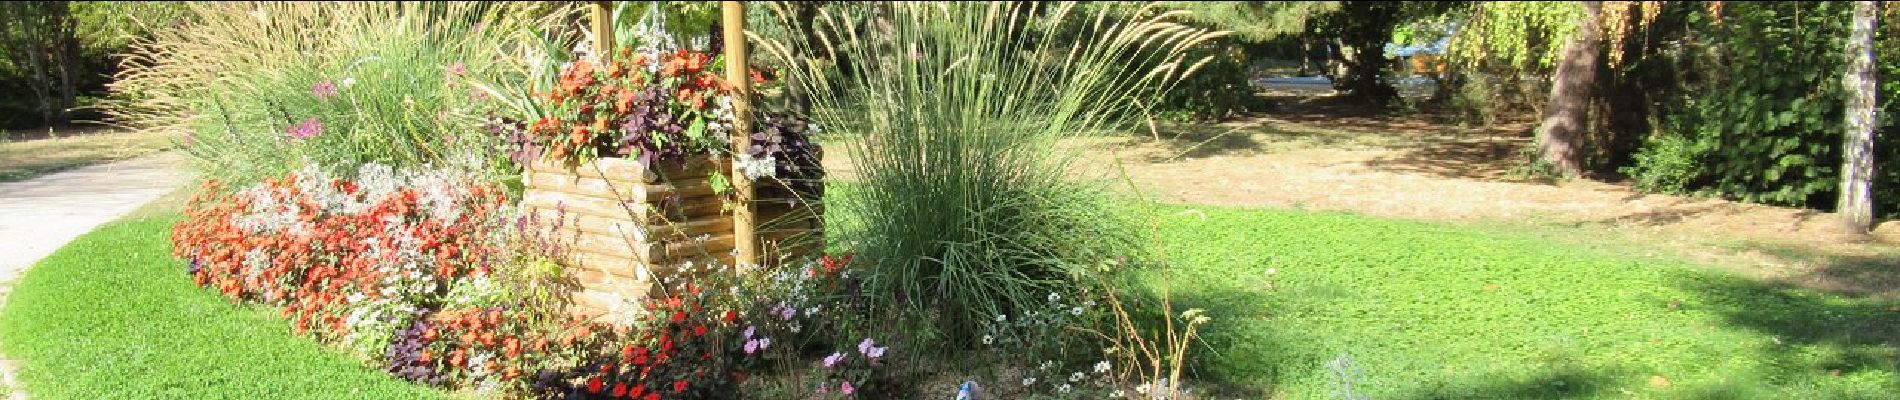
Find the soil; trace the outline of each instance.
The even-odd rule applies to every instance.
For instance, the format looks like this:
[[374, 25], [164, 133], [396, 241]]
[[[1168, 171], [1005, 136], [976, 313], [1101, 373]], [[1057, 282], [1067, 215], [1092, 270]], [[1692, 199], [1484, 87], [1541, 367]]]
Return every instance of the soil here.
[[[1616, 241], [1658, 246], [1685, 258], [1767, 280], [1839, 293], [1900, 299], [1900, 222], [1886, 222], [1867, 235], [1843, 234], [1834, 215], [1809, 209], [1767, 206], [1709, 198], [1642, 193], [1626, 182], [1539, 178], [1524, 172], [1533, 125], [1526, 121], [1467, 128], [1442, 122], [1427, 114], [1373, 115], [1329, 96], [1282, 96], [1275, 112], [1220, 123], [1164, 124], [1141, 134], [1072, 142], [1085, 150], [1078, 174], [1121, 180], [1113, 163], [1118, 159], [1126, 171], [1126, 181], [1150, 198], [1172, 203], [1353, 212], [1373, 216], [1527, 228], [1566, 240], [1593, 242]], [[826, 164], [848, 178], [849, 162], [834, 156]]]

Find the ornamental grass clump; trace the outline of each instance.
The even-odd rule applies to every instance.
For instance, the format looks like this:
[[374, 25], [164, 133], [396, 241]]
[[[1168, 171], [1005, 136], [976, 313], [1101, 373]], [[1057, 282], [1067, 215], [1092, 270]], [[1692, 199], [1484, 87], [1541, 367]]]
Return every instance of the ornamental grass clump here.
[[294, 172], [307, 160], [336, 173], [370, 162], [404, 168], [427, 164], [458, 165], [472, 173], [485, 172], [497, 141], [480, 128], [480, 118], [493, 102], [469, 81], [501, 79], [516, 73], [504, 63], [517, 33], [539, 24], [536, 16], [551, 15], [545, 5], [506, 3], [259, 2], [192, 2], [180, 26], [154, 31], [153, 36], [135, 43], [113, 88], [112, 117], [133, 127], [177, 134], [183, 150], [196, 157], [209, 176], [240, 185]]
[[[1068, 179], [1077, 158], [1059, 147], [1064, 140], [1109, 131], [1119, 115], [1147, 104], [1206, 61], [1186, 56], [1191, 47], [1220, 34], [1172, 23], [1178, 12], [1163, 12], [1150, 5], [1128, 5], [1135, 12], [1086, 11], [1074, 3], [1000, 3], [978, 4], [890, 4], [825, 7], [814, 17], [812, 40], [779, 41], [755, 37], [769, 55], [799, 63], [787, 73], [810, 94], [814, 119], [844, 146], [861, 182], [850, 194], [826, 200], [858, 220], [835, 226], [831, 234], [854, 243], [867, 268], [863, 290], [897, 299], [897, 306], [915, 312], [922, 330], [934, 332], [946, 348], [969, 348], [981, 337], [983, 320], [1001, 314], [1013, 314], [1039, 303], [1045, 294], [1072, 290], [1070, 271], [1113, 257], [1141, 253], [1138, 239], [1098, 185]], [[779, 10], [784, 25], [794, 26], [790, 10]]]

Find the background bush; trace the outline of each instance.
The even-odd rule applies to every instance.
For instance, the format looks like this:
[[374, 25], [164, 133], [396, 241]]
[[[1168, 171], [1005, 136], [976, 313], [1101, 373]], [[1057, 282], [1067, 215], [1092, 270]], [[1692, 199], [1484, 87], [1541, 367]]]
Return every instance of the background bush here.
[[546, 11], [544, 5], [513, 3], [308, 3], [300, 2], [232, 3], [191, 3], [184, 26], [154, 32], [153, 38], [135, 43], [126, 68], [112, 89], [121, 98], [112, 111], [141, 128], [181, 132], [184, 148], [212, 175], [238, 184], [293, 171], [307, 159], [338, 173], [370, 161], [402, 168], [423, 164], [455, 164], [473, 172], [495, 155], [493, 139], [478, 124], [490, 103], [467, 83], [471, 79], [499, 80], [512, 73], [507, 64], [516, 35]]
[[[1832, 209], [1839, 186], [1845, 93], [1840, 80], [1844, 67], [1843, 44], [1852, 6], [1846, 3], [1773, 2], [1769, 3], [1737, 3], [1727, 9], [1721, 19], [1693, 18], [1698, 30], [1715, 33], [1686, 44], [1702, 51], [1682, 52], [1700, 79], [1675, 99], [1675, 111], [1665, 116], [1671, 129], [1649, 138], [1635, 157], [1635, 164], [1625, 169], [1644, 189], [1668, 192], [1705, 192], [1750, 202]], [[1900, 168], [1899, 135], [1892, 118], [1882, 118], [1876, 136], [1876, 213], [1892, 215], [1900, 201], [1900, 176], [1892, 172]], [[1880, 68], [1882, 115], [1900, 111], [1892, 99], [1900, 87], [1891, 83], [1900, 67], [1893, 63], [1881, 63]], [[1877, 34], [1879, 57], [1900, 56], [1891, 45], [1895, 24], [1887, 20]], [[1692, 57], [1712, 53], [1715, 57]]]

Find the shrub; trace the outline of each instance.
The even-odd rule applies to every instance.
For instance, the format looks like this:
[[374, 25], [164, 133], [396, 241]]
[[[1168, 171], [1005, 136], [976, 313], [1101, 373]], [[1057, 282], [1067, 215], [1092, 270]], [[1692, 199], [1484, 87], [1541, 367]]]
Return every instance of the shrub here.
[[134, 127], [181, 133], [185, 151], [199, 159], [209, 175], [232, 183], [248, 183], [298, 170], [306, 160], [337, 173], [371, 162], [399, 167], [454, 164], [470, 172], [482, 172], [496, 142], [479, 129], [479, 118], [490, 104], [466, 83], [471, 79], [517, 79], [502, 63], [511, 48], [514, 33], [530, 25], [539, 5], [508, 3], [432, 3], [284, 2], [250, 3], [201, 2], [190, 4], [182, 26], [156, 31], [150, 39], [137, 41], [112, 89], [118, 98], [111, 112]]
[[[969, 348], [981, 335], [981, 321], [1035, 304], [1050, 291], [1068, 291], [1068, 268], [1138, 251], [1135, 237], [1096, 187], [1065, 178], [1073, 154], [1057, 150], [1062, 140], [1106, 131], [1115, 116], [1150, 104], [1202, 60], [1188, 60], [1185, 53], [1215, 34], [1169, 22], [1177, 13], [1159, 13], [1149, 6], [1118, 22], [1110, 11], [1082, 12], [1074, 3], [904, 4], [863, 7], [835, 6], [821, 12], [814, 27], [830, 48], [791, 50], [815, 43], [765, 43], [766, 51], [784, 60], [791, 54], [833, 54], [848, 62], [840, 68], [823, 60], [808, 59], [788, 72], [811, 94], [815, 120], [842, 141], [862, 183], [851, 195], [826, 200], [863, 223], [836, 226], [835, 234], [857, 244], [867, 267], [863, 291], [899, 299], [893, 306], [912, 313], [913, 328], [945, 348]], [[1066, 32], [1081, 39], [1072, 43], [1055, 40]], [[1158, 65], [1152, 69], [1130, 69], [1130, 65]], [[855, 21], [874, 21], [866, 31]]]
[[[1844, 63], [1840, 41], [1846, 31], [1850, 5], [1829, 3], [1739, 3], [1727, 8], [1719, 20], [1695, 20], [1693, 29], [1710, 34], [1688, 42], [1680, 55], [1698, 79], [1671, 103], [1665, 118], [1671, 129], [1647, 140], [1636, 156], [1637, 162], [1624, 170], [1646, 189], [1665, 192], [1708, 192], [1743, 201], [1831, 209], [1839, 186], [1845, 93], [1840, 82]], [[1877, 128], [1875, 149], [1876, 175], [1875, 212], [1890, 216], [1899, 207], [1900, 183], [1891, 172], [1900, 167], [1900, 142], [1896, 140], [1894, 119], [1884, 117]], [[1887, 100], [1900, 91], [1892, 84], [1881, 87], [1882, 113], [1900, 111], [1900, 103]], [[1888, 24], [1878, 29], [1877, 40], [1891, 41], [1900, 25]], [[1900, 68], [1885, 63], [1878, 70], [1884, 83]]]

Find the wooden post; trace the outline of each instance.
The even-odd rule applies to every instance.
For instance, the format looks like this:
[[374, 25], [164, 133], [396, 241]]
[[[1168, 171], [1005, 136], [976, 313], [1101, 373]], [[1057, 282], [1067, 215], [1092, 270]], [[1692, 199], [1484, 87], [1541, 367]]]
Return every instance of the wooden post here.
[[611, 60], [614, 50], [614, 43], [612, 17], [612, 1], [593, 1], [592, 11], [593, 15], [592, 22], [592, 30], [596, 39], [595, 47], [596, 61], [603, 64]]
[[[747, 154], [751, 146], [750, 82], [748, 48], [745, 36], [745, 18], [744, 3], [737, 1], [722, 1], [723, 26], [723, 38], [727, 81], [733, 86], [732, 103], [734, 118], [731, 134], [731, 147], [734, 155]], [[755, 217], [754, 192], [751, 180], [743, 173], [740, 163], [734, 162], [731, 177], [732, 185], [738, 197], [737, 205], [733, 211], [734, 215], [735, 265], [759, 265]]]

